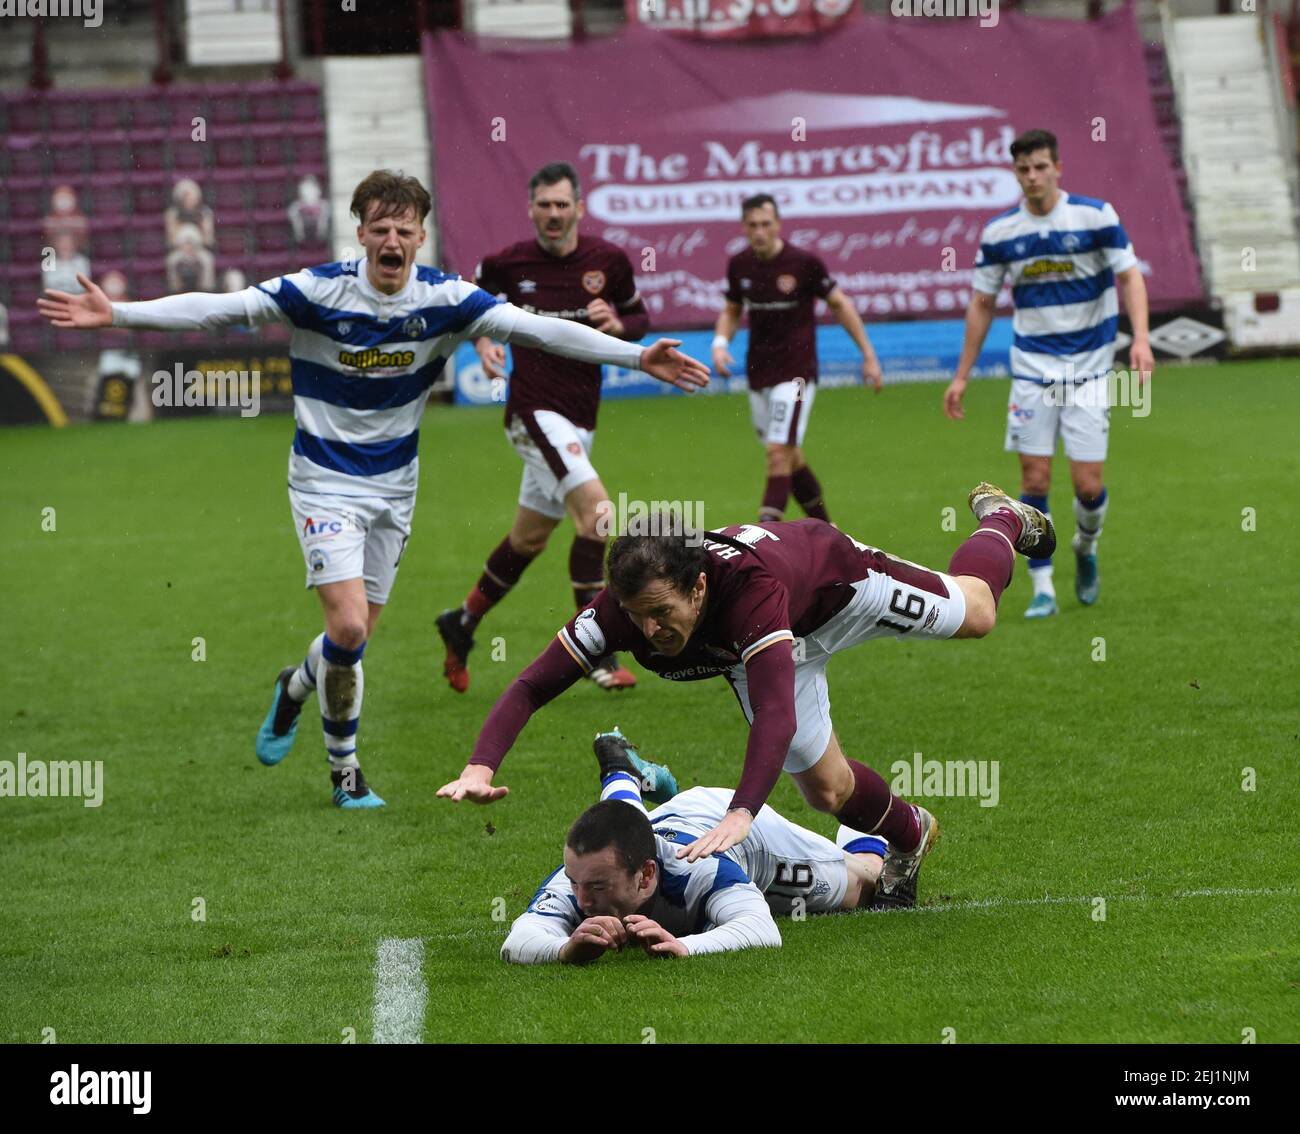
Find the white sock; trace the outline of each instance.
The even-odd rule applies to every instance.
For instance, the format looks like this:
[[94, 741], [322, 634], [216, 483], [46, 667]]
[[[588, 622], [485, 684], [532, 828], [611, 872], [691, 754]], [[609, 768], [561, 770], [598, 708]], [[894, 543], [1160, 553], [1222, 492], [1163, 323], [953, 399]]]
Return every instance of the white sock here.
[[322, 633], [313, 640], [304, 660], [290, 678], [288, 684], [288, 694], [291, 699], [300, 703], [304, 702], [316, 688], [316, 678], [321, 662], [321, 651], [325, 635]]
[[1050, 564], [1045, 566], [1029, 568], [1029, 573], [1033, 587], [1033, 591], [1035, 598], [1042, 593], [1054, 598], [1055, 594], [1053, 579], [1053, 568]]
[[613, 799], [620, 799], [638, 808], [643, 814], [647, 814], [641, 795], [641, 783], [634, 774], [622, 771], [611, 772], [602, 782], [600, 800]]
[[1094, 554], [1097, 542], [1101, 534], [1108, 503], [1108, 494], [1104, 489], [1099, 502], [1092, 507], [1086, 507], [1078, 497], [1074, 498], [1073, 504], [1076, 521], [1076, 531], [1072, 544], [1075, 554], [1085, 555]]

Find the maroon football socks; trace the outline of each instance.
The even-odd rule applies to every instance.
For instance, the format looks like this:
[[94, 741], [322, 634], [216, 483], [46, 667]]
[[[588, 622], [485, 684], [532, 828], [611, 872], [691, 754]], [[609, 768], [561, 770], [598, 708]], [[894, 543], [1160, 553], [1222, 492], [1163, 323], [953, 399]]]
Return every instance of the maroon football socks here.
[[920, 843], [921, 829], [920, 822], [914, 807], [904, 799], [892, 793], [887, 783], [878, 773], [856, 760], [846, 759], [855, 780], [854, 793], [835, 817], [854, 830], [883, 837], [899, 852], [906, 854], [915, 850]]
[[570, 577], [577, 609], [581, 610], [593, 600], [604, 586], [603, 573], [605, 540], [575, 536], [570, 550], [569, 563]]
[[791, 491], [792, 477], [787, 476], [768, 476], [759, 516], [759, 522], [770, 522], [782, 520]]
[[1011, 509], [1001, 508], [989, 514], [981, 521], [978, 529], [960, 545], [950, 560], [947, 573], [954, 576], [964, 575], [979, 578], [989, 586], [996, 604], [1013, 577], [1015, 558], [1014, 543], [1021, 535], [1022, 521]]
[[525, 570], [535, 557], [514, 550], [507, 536], [493, 551], [488, 558], [483, 572], [475, 586], [468, 594], [463, 605], [462, 626], [471, 633], [488, 610], [502, 599], [517, 582]]
[[830, 518], [822, 498], [822, 489], [817, 478], [809, 466], [805, 465], [791, 476], [791, 489], [800, 507], [808, 517], [830, 522]]

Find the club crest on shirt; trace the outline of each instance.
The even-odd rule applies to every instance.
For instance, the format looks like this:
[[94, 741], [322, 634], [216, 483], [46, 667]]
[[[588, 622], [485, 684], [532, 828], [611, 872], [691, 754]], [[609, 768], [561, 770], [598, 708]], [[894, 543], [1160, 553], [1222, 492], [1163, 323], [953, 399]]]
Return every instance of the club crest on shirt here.
[[424, 333], [427, 328], [427, 322], [425, 318], [421, 316], [413, 316], [405, 320], [402, 326], [403, 334], [412, 339], [417, 339]]
[[593, 270], [584, 273], [582, 277], [582, 287], [593, 295], [597, 294], [604, 288], [606, 280], [605, 273], [599, 270]]
[[523, 279], [518, 282], [517, 288], [521, 294], [530, 294], [535, 293], [537, 286], [537, 282], [530, 279]]
[[1071, 233], [1067, 233], [1062, 237], [1061, 244], [1065, 251], [1070, 252], [1076, 251], [1080, 245], [1080, 241], [1077, 235]]
[[339, 335], [345, 337], [349, 335], [353, 326], [352, 322], [348, 320], [342, 320], [337, 323], [337, 330]]
[[724, 648], [706, 644], [705, 648], [708, 653], [717, 658], [729, 664], [733, 664], [739, 661], [739, 654], [728, 650]]
[[795, 276], [787, 273], [783, 273], [777, 277], [777, 288], [784, 294], [790, 294], [795, 290], [797, 283]]

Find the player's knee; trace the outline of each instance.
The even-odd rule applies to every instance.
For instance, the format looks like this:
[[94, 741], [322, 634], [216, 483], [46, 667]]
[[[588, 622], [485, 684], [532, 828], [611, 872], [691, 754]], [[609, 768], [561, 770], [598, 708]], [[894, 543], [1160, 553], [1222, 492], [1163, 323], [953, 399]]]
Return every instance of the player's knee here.
[[535, 556], [545, 549], [549, 539], [549, 532], [535, 531], [518, 533], [512, 532], [509, 537], [509, 544], [516, 553], [528, 556]]
[[802, 792], [809, 806], [820, 812], [833, 814], [842, 809], [852, 795], [852, 787], [847, 791], [835, 785], [827, 784], [805, 785]]
[[368, 625], [365, 615], [336, 615], [330, 620], [327, 632], [329, 639], [340, 648], [348, 650], [358, 650], [367, 640]]
[[987, 604], [968, 604], [967, 612], [960, 630], [960, 636], [964, 638], [980, 638], [985, 636], [993, 630], [996, 624], [996, 608], [991, 601]]
[[1085, 503], [1090, 503], [1098, 498], [1102, 491], [1102, 477], [1098, 475], [1087, 475], [1076, 478], [1074, 486], [1076, 496]]
[[766, 449], [766, 455], [767, 471], [769, 476], [779, 476], [790, 475], [794, 470], [793, 448], [787, 445], [777, 444], [767, 444]]

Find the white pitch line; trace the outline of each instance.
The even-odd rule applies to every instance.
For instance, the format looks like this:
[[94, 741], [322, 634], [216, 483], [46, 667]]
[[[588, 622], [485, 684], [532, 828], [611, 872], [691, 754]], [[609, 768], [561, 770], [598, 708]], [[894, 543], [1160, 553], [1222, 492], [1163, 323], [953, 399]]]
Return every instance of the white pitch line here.
[[1230, 888], [1211, 889], [1207, 888], [1163, 894], [1147, 894], [1113, 895], [1102, 892], [1088, 896], [1058, 897], [1047, 896], [1030, 899], [1009, 899], [997, 897], [925, 905], [905, 910], [890, 910], [877, 912], [916, 914], [1014, 907], [1024, 907], [1063, 904], [1087, 904], [1099, 897], [1104, 897], [1109, 902], [1142, 902], [1183, 900], [1195, 898], [1221, 897], [1296, 896], [1300, 893], [1296, 888], [1262, 888], [1258, 889]]
[[404, 939], [387, 938], [380, 941], [375, 967], [375, 984], [372, 1035], [373, 1043], [421, 1043], [427, 996], [423, 967], [425, 949], [423, 938]]

